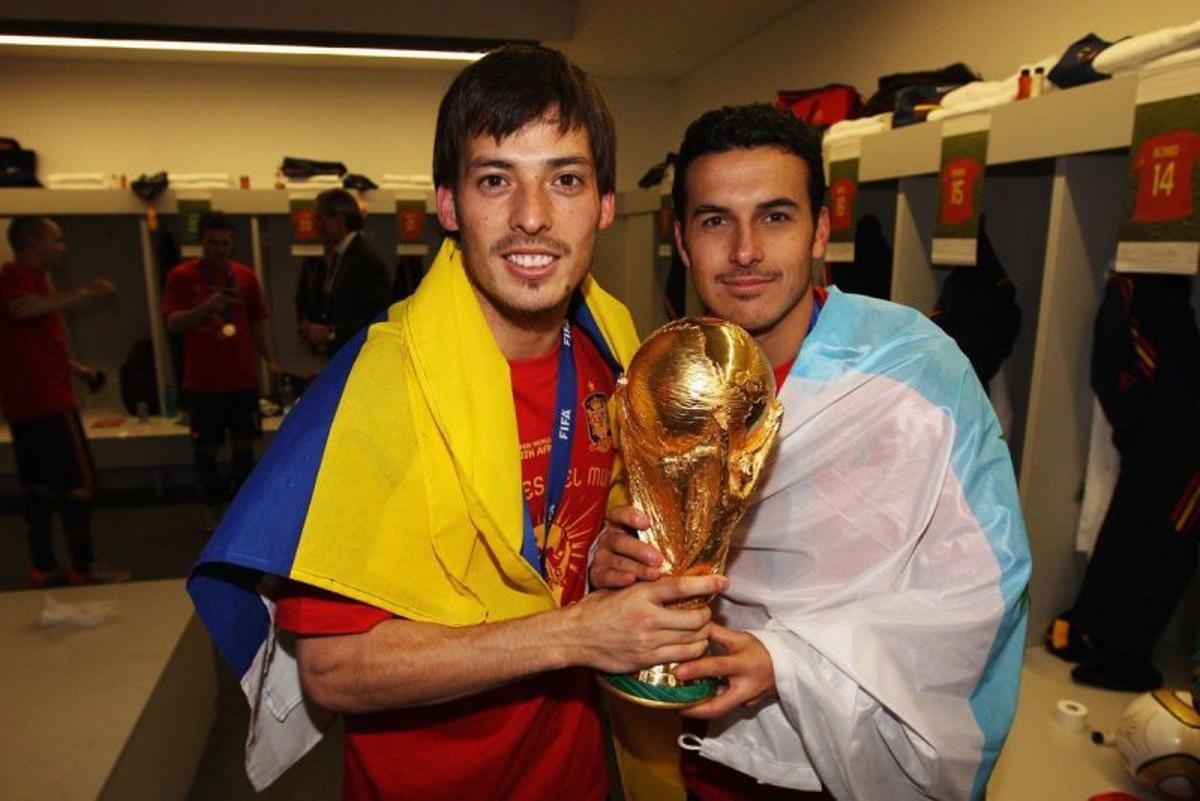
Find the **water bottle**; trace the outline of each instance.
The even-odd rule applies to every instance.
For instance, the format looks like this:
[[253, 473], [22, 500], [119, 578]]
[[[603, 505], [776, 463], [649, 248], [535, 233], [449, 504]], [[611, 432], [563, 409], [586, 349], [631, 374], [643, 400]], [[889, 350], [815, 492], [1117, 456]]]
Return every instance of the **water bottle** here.
[[166, 384], [164, 387], [164, 412], [167, 420], [174, 420], [177, 413], [177, 396], [175, 388], [173, 384]]

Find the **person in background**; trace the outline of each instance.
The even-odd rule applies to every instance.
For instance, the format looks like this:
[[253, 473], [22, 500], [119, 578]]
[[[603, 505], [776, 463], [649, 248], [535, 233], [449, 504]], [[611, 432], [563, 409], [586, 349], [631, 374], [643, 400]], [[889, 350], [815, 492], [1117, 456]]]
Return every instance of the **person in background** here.
[[317, 196], [316, 224], [325, 248], [324, 257], [304, 262], [296, 296], [297, 314], [300, 337], [316, 350], [330, 358], [351, 338], [378, 317], [391, 303], [391, 287], [386, 264], [363, 235], [364, 216], [355, 197], [344, 189], [329, 189]]
[[[627, 718], [629, 703], [613, 706], [623, 766], [658, 752], [662, 782], [670, 769], [700, 801], [831, 797], [842, 800], [980, 799], [1015, 713], [1025, 626], [1030, 558], [1011, 460], [994, 413], [970, 363], [947, 335], [916, 310], [873, 298], [814, 287], [811, 266], [824, 254], [829, 225], [819, 140], [804, 123], [767, 105], [752, 105], [706, 112], [688, 128], [677, 160], [673, 191], [676, 242], [705, 308], [751, 332], [773, 366], [784, 413], [779, 438], [756, 497], [733, 538], [727, 568], [731, 589], [714, 602], [713, 653], [674, 669], [679, 680], [724, 676], [724, 691], [682, 714], [698, 723], [678, 742], [675, 716]], [[627, 532], [648, 526], [648, 519], [632, 506], [613, 509], [614, 526], [601, 535], [590, 572], [593, 587], [614, 588], [657, 577], [662, 555]]]
[[260, 432], [257, 362], [262, 359], [272, 379], [280, 374], [272, 358], [265, 324], [268, 312], [258, 280], [250, 267], [230, 259], [234, 243], [232, 222], [222, 212], [211, 212], [203, 216], [198, 224], [202, 256], [174, 267], [168, 275], [164, 292], [163, 309], [169, 334], [184, 334], [184, 372], [182, 386], [190, 398], [190, 423], [196, 472], [206, 510], [205, 526], [214, 526], [226, 493], [218, 471], [216, 458], [227, 431], [232, 441], [232, 461], [228, 486], [235, 492], [254, 467], [253, 445]]
[[[114, 297], [116, 289], [110, 280], [101, 278], [73, 291], [54, 291], [47, 272], [61, 268], [67, 248], [61, 228], [51, 219], [34, 216], [13, 217], [7, 235], [15, 260], [0, 268], [0, 407], [11, 431], [32, 560], [28, 583], [35, 589], [65, 582], [80, 584], [128, 581], [130, 573], [103, 565], [94, 559], [91, 532], [92, 504], [95, 474], [89, 446], [69, 381], [72, 374], [93, 383], [100, 374], [95, 369], [69, 359], [61, 312]], [[72, 564], [64, 574], [54, 554], [51, 529], [53, 511], [58, 507]]]

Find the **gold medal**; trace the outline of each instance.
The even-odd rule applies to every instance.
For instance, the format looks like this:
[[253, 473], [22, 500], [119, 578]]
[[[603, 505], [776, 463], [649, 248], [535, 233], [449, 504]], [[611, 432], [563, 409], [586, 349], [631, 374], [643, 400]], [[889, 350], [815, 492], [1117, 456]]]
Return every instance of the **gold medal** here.
[[221, 335], [226, 338], [231, 338], [235, 336], [237, 332], [236, 326], [232, 322], [226, 323], [221, 327]]

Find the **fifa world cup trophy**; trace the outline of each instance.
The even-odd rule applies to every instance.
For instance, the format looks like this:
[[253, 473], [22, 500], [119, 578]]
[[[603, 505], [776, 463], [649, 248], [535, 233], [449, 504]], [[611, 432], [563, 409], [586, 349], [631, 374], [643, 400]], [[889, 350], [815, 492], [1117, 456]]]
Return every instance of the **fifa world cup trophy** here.
[[[782, 419], [782, 406], [776, 398], [773, 372], [765, 355], [753, 338], [740, 327], [712, 317], [677, 320], [657, 330], [638, 349], [614, 394], [616, 419], [633, 502], [648, 515], [650, 527], [639, 535], [663, 553], [662, 574], [674, 576], [723, 573], [732, 535], [759, 481]], [[675, 678], [672, 665], [659, 665], [631, 674], [601, 676], [605, 688], [634, 702], [649, 706], [680, 708], [700, 703], [717, 692], [717, 680], [705, 679], [684, 683]], [[690, 609], [712, 600], [696, 598], [678, 605]]]

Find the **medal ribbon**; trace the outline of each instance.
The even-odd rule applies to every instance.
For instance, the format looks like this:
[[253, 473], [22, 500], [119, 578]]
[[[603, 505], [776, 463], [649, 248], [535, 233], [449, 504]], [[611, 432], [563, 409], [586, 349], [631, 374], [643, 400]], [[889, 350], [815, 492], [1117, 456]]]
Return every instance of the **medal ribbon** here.
[[[544, 524], [547, 542], [551, 525], [559, 510], [567, 482], [574, 436], [577, 399], [576, 369], [573, 353], [572, 331], [569, 321], [563, 321], [558, 358], [557, 384], [554, 416], [552, 420], [551, 445], [545, 495]], [[544, 551], [539, 552], [530, 509], [527, 502], [524, 506], [524, 533], [521, 551], [524, 558], [537, 569], [544, 579], [546, 572]]]

